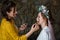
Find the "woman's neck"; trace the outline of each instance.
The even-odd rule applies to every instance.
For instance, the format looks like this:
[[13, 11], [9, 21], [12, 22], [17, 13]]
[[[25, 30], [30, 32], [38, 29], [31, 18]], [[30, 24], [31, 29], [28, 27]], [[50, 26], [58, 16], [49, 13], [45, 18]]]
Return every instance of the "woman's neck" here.
[[41, 26], [43, 28], [45, 28], [47, 25], [46, 21], [45, 23], [42, 23]]

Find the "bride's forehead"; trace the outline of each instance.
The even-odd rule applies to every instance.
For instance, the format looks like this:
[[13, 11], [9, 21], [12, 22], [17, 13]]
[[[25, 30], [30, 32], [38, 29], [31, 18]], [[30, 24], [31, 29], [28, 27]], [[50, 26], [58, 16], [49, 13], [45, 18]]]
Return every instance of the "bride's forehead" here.
[[42, 12], [38, 13], [38, 16], [42, 15], [41, 14], [41, 13]]

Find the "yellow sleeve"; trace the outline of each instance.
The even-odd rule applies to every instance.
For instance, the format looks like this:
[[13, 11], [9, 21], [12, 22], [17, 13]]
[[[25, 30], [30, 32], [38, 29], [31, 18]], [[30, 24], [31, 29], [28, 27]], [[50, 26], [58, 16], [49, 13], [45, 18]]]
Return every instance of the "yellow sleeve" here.
[[18, 32], [16, 32], [16, 28], [15, 30], [14, 26], [11, 25], [10, 22], [4, 22], [6, 23], [2, 26], [5, 28], [5, 32], [6, 30], [8, 34], [11, 39], [16, 40], [27, 40], [27, 39], [26, 35], [18, 36]]
[[2, 40], [2, 38], [1, 35], [2, 37], [1, 32], [1, 25], [0, 27], [0, 40]]
[[19, 37], [19, 40], [27, 40], [27, 37], [25, 35], [21, 35], [23, 36]]

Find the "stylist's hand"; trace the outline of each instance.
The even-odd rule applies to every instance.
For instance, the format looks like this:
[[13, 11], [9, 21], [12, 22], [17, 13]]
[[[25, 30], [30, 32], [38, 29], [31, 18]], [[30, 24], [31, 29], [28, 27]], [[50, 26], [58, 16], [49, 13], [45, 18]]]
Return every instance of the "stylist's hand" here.
[[38, 29], [39, 31], [39, 25], [35, 23], [35, 24], [32, 25], [31, 30], [33, 32], [37, 31]]
[[21, 31], [25, 30], [27, 27], [27, 25], [26, 24], [22, 24], [19, 29]]
[[27, 38], [31, 36], [35, 31], [39, 30], [39, 26], [37, 24], [33, 24], [30, 31], [26, 34], [26, 36]]

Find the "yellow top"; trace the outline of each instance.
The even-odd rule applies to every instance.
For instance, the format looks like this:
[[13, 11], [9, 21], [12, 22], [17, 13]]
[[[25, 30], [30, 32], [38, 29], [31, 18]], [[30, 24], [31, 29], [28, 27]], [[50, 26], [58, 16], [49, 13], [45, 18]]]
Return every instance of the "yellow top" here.
[[27, 39], [26, 35], [18, 36], [18, 31], [12, 22], [7, 21], [5, 18], [3, 18], [1, 23], [0, 30], [0, 40], [27, 40]]

